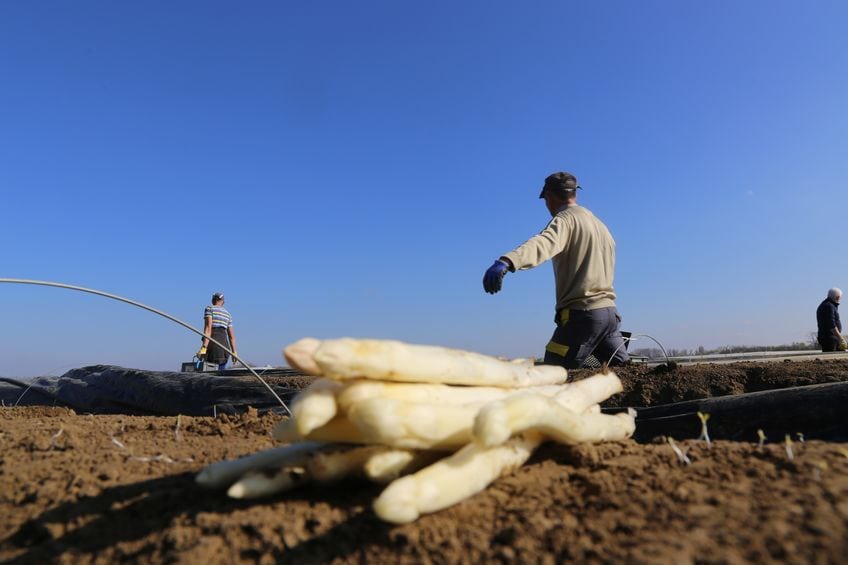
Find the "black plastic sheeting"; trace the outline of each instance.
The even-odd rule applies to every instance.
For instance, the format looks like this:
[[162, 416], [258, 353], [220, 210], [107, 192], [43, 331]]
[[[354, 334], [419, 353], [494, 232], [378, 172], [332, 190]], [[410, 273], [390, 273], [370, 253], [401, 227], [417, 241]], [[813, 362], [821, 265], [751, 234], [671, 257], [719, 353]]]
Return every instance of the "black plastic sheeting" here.
[[[0, 377], [0, 400], [6, 406], [67, 406], [80, 413], [154, 415], [175, 415], [210, 416], [214, 413], [241, 413], [252, 407], [262, 411], [286, 412], [265, 386], [253, 376], [222, 376], [200, 373], [158, 372], [103, 365], [95, 365], [72, 370], [61, 376], [44, 376], [25, 381]], [[299, 390], [271, 385], [275, 392], [288, 405]]]
[[[647, 443], [662, 435], [678, 439], [699, 438], [702, 427], [698, 412], [709, 414], [707, 425], [710, 438], [758, 442], [758, 430], [762, 430], [770, 442], [783, 441], [787, 433], [796, 442], [800, 433], [807, 439], [817, 439], [842, 442], [848, 441], [848, 382], [812, 385], [687, 401], [637, 409], [635, 440]], [[622, 409], [605, 409], [605, 412], [616, 412]]]
[[[211, 415], [215, 413], [240, 413], [251, 407], [261, 411], [286, 412], [261, 382], [251, 375], [221, 375], [198, 373], [156, 372], [101, 365], [73, 369], [59, 377], [39, 377], [27, 382], [0, 377], [0, 398], [5, 406], [68, 406], [78, 412], [151, 415]], [[805, 438], [848, 442], [848, 383], [830, 383], [687, 401], [637, 409], [635, 440], [647, 443], [662, 435], [677, 439], [698, 438], [701, 432], [701, 423], [696, 412], [709, 413], [708, 428], [711, 439], [758, 441], [757, 431], [762, 429], [770, 441], [782, 441], [787, 433], [794, 441], [801, 432]], [[270, 385], [287, 405], [299, 391], [294, 388]], [[625, 408], [605, 408], [609, 414]]]

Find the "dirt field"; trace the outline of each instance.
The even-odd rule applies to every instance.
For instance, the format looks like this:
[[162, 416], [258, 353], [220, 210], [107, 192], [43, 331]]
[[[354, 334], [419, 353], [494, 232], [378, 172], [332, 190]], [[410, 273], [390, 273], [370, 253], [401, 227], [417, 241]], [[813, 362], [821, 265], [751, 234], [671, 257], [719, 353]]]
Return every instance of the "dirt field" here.
[[[0, 561], [16, 563], [82, 563], [127, 560], [158, 563], [305, 562], [560, 562], [751, 562], [838, 563], [848, 554], [848, 445], [815, 441], [793, 442], [791, 460], [784, 442], [767, 443], [761, 450], [753, 443], [683, 441], [692, 465], [681, 465], [669, 445], [661, 442], [641, 445], [632, 441], [572, 448], [547, 444], [523, 467], [460, 505], [401, 527], [383, 524], [369, 507], [382, 488], [365, 482], [346, 482], [330, 488], [309, 487], [263, 501], [232, 501], [221, 492], [202, 490], [193, 483], [194, 476], [205, 464], [274, 446], [268, 432], [280, 416], [249, 413], [238, 416], [180, 417], [159, 417], [78, 415], [64, 408], [0, 408]], [[626, 389], [613, 404], [643, 406], [749, 391], [848, 380], [848, 361], [802, 362], [689, 366], [670, 372], [638, 366], [620, 371]]]

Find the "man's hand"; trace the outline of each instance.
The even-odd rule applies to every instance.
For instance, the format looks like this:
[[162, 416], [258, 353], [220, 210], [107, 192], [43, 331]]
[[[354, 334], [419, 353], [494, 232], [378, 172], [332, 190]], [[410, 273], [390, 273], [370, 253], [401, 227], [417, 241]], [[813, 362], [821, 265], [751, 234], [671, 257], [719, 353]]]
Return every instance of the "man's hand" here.
[[205, 346], [201, 346], [196, 355], [200, 360], [205, 359], [207, 352], [207, 347]]
[[838, 346], [838, 350], [840, 351], [844, 351], [848, 350], [848, 341], [847, 343], [844, 339], [842, 340], [841, 340]]
[[508, 264], [501, 260], [496, 260], [492, 266], [485, 273], [483, 281], [484, 291], [490, 294], [494, 294], [500, 291], [502, 287], [502, 282], [505, 275], [509, 268]]
[[233, 365], [236, 365], [238, 363], [237, 356], [237, 352], [234, 351], [232, 357], [232, 361]]

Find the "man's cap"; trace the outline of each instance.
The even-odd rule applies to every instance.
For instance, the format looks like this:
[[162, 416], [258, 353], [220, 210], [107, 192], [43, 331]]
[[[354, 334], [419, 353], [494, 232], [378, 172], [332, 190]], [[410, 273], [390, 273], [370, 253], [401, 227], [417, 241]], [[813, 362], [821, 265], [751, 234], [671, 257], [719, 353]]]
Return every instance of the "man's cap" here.
[[221, 292], [215, 292], [212, 296], [212, 300], [214, 301], [219, 300], [223, 300], [224, 298], [224, 294]]
[[544, 193], [547, 191], [558, 193], [564, 193], [567, 191], [575, 191], [581, 187], [577, 183], [576, 177], [570, 173], [566, 172], [557, 172], [548, 176], [540, 193], [539, 198], [544, 198]]

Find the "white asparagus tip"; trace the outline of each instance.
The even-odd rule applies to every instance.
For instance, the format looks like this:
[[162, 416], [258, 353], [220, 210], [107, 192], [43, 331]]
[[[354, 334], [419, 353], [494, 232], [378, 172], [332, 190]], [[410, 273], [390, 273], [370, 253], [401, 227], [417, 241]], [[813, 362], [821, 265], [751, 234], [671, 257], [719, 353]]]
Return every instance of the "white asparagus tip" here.
[[308, 375], [321, 376], [322, 372], [320, 368], [313, 358], [313, 354], [321, 346], [321, 341], [315, 338], [305, 337], [287, 346], [283, 350], [283, 356], [292, 368], [302, 371]]
[[483, 407], [478, 414], [474, 421], [472, 433], [474, 440], [484, 447], [490, 447], [502, 444], [508, 440], [512, 432], [509, 422], [509, 414], [503, 402], [493, 402]]
[[253, 472], [247, 474], [229, 488], [227, 492], [229, 497], [239, 499], [246, 499], [263, 497], [284, 492], [306, 481], [303, 468], [284, 468], [273, 474], [262, 472]]
[[413, 476], [406, 476], [392, 482], [373, 503], [373, 509], [378, 516], [385, 521], [397, 524], [411, 523], [417, 519], [420, 515], [417, 505], [418, 493], [418, 484]]

